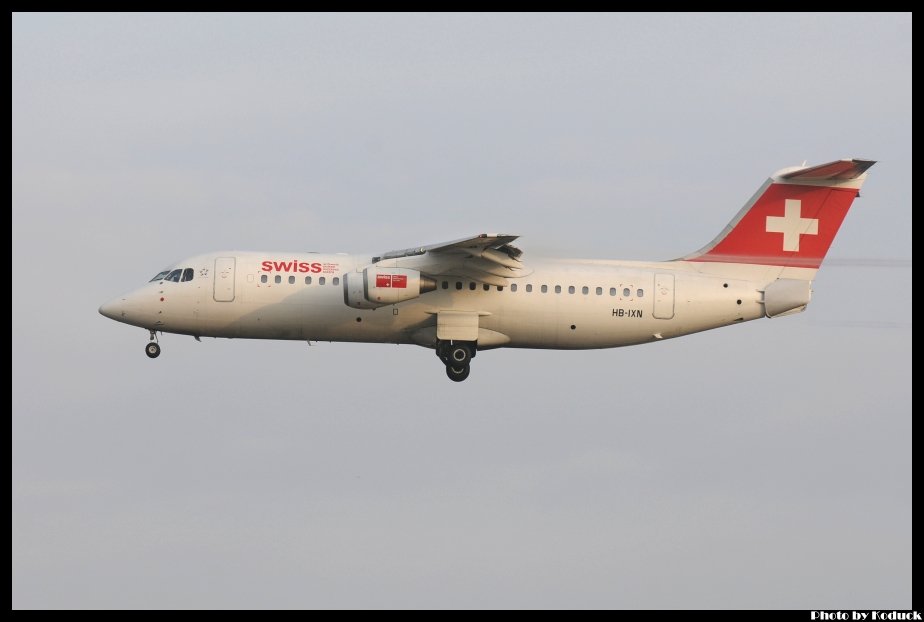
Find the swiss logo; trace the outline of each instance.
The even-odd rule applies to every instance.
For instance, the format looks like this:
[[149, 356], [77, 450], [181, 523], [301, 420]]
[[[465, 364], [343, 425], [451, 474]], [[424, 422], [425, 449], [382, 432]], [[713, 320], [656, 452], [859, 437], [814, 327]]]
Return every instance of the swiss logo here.
[[766, 216], [766, 233], [783, 233], [782, 244], [783, 251], [799, 252], [800, 248], [800, 240], [802, 235], [818, 235], [818, 219], [802, 218], [801, 211], [801, 200], [795, 199], [785, 199], [784, 216]]

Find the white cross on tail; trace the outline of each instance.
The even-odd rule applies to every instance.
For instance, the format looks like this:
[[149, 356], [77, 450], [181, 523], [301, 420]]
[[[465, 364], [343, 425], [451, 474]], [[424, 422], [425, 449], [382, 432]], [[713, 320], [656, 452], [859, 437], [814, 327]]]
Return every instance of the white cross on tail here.
[[766, 233], [783, 233], [783, 251], [799, 251], [801, 235], [818, 235], [818, 219], [801, 218], [801, 200], [786, 199], [784, 216], [767, 216], [766, 221]]

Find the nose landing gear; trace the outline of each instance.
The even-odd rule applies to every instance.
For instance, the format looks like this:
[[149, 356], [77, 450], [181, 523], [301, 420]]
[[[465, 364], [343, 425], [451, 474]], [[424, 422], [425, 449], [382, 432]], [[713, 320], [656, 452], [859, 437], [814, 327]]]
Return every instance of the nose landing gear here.
[[471, 359], [475, 356], [476, 350], [475, 343], [459, 342], [442, 342], [437, 345], [436, 354], [446, 366], [446, 373], [448, 378], [455, 382], [461, 382], [468, 378], [470, 371], [470, 367]]
[[150, 341], [145, 347], [145, 351], [146, 355], [150, 358], [156, 358], [160, 355], [161, 351], [159, 344], [156, 340], [156, 336], [155, 331], [151, 330], [150, 333]]

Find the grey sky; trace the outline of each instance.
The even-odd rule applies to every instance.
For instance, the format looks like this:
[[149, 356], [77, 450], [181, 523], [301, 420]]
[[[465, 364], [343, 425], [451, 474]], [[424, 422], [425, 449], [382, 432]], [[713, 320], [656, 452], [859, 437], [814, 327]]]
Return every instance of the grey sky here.
[[[12, 606], [17, 607], [911, 607], [911, 264], [868, 267], [859, 259], [911, 259], [911, 14], [901, 15], [461, 15], [14, 15], [12, 19]], [[96, 307], [182, 257], [223, 248], [381, 252], [490, 230], [520, 234], [524, 254], [649, 259], [677, 257], [709, 241], [771, 172], [785, 166], [852, 156], [879, 159], [830, 252], [845, 264], [822, 268], [808, 312], [641, 347], [593, 352], [495, 351], [479, 356], [467, 383], [451, 384], [431, 351], [409, 346], [208, 340], [166, 335], [156, 362], [142, 354], [146, 333], [99, 317]]]

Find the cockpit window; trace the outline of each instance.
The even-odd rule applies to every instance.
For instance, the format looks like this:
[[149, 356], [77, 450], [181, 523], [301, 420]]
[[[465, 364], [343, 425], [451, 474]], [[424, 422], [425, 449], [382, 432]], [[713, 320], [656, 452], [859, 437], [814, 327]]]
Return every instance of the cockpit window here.
[[191, 268], [187, 268], [183, 270], [181, 282], [192, 281], [194, 274], [194, 270]]
[[151, 282], [158, 281], [163, 279], [168, 275], [170, 271], [166, 270], [159, 273], [149, 281]]
[[179, 282], [181, 275], [183, 271], [182, 269], [178, 269], [171, 271], [165, 280], [173, 282]]

